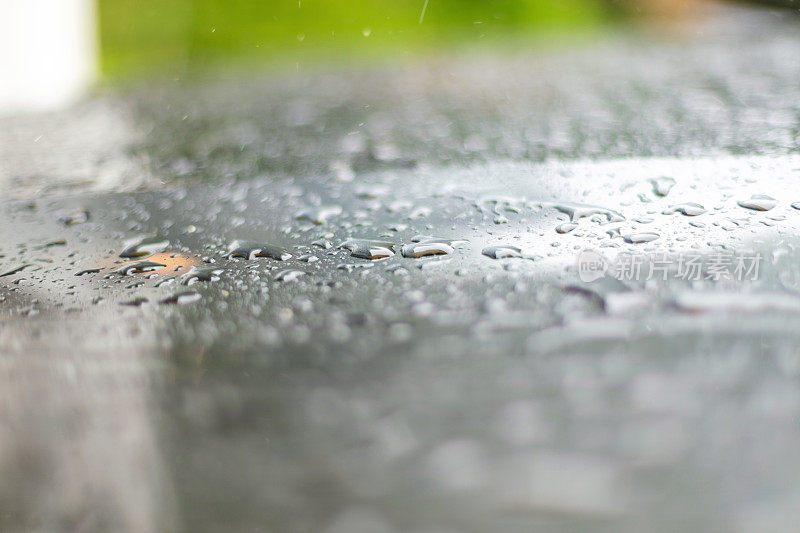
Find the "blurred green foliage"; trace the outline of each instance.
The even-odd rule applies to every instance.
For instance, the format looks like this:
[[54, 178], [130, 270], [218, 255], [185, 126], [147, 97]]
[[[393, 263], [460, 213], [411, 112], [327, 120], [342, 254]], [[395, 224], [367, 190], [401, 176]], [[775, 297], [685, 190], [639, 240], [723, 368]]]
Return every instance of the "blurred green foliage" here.
[[99, 0], [99, 8], [103, 72], [107, 77], [116, 78], [156, 71], [185, 71], [252, 60], [282, 62], [335, 57], [342, 60], [435, 51], [457, 44], [591, 28], [609, 17], [608, 0], [429, 0], [422, 22], [420, 18], [426, 0]]

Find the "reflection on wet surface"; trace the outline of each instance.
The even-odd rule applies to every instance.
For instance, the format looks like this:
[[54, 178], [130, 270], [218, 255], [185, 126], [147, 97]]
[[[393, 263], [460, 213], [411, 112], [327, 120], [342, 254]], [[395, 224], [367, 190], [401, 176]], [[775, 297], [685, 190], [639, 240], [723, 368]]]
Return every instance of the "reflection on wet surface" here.
[[[509, 90], [552, 96], [557, 111], [539, 115], [537, 99], [511, 110], [474, 85], [454, 84], [474, 92], [455, 100], [423, 83], [430, 99], [409, 98], [364, 112], [360, 92], [343, 98], [354, 79], [334, 76], [309, 99], [275, 109], [243, 88], [236, 106], [202, 106], [202, 98], [230, 100], [228, 93], [139, 95], [147, 121], [168, 101], [173, 103], [145, 143], [135, 147], [171, 180], [157, 190], [120, 193], [78, 192], [58, 200], [47, 196], [0, 203], [0, 423], [10, 430], [0, 436], [0, 515], [10, 528], [157, 531], [553, 531], [792, 531], [798, 520], [800, 449], [798, 372], [800, 168], [790, 134], [799, 100], [785, 80], [797, 80], [796, 37], [775, 31], [775, 42], [734, 54], [723, 31], [693, 55], [716, 54], [713, 64], [674, 59], [667, 45], [650, 47], [650, 56], [626, 56], [623, 76], [614, 51], [604, 52], [588, 83], [573, 85], [589, 59], [571, 58], [558, 73], [563, 88], [544, 88], [540, 75], [518, 73], [505, 83]], [[637, 78], [664, 87], [648, 74], [654, 63], [688, 81], [671, 96], [629, 85]], [[788, 94], [754, 107], [758, 74], [771, 79]], [[473, 108], [482, 129], [461, 140], [461, 122], [449, 120]], [[622, 119], [647, 107], [657, 126]], [[699, 109], [716, 102], [736, 122]], [[583, 96], [556, 92], [570, 86], [589, 86]], [[757, 120], [742, 111], [760, 109], [768, 119]], [[285, 125], [286, 137], [273, 136], [271, 128]], [[776, 64], [764, 65], [765, 46]], [[512, 133], [527, 119], [530, 130]]]
[[[256, 179], [143, 193], [5, 204], [3, 262], [31, 265], [9, 275], [3, 292], [7, 337], [12, 324], [84, 320], [108, 332], [92, 334], [104, 346], [112, 333], [145, 324], [147, 331], [126, 339], [132, 347], [155, 341], [165, 355], [134, 358], [130, 363], [155, 372], [155, 388], [134, 386], [156, 417], [161, 448], [150, 460], [166, 462], [188, 525], [212, 529], [227, 523], [226, 510], [237, 509], [244, 528], [268, 522], [283, 530], [313, 530], [333, 524], [375, 520], [400, 529], [436, 524], [475, 532], [499, 523], [507, 530], [557, 526], [576, 530], [661, 528], [660, 516], [697, 506], [687, 525], [705, 514], [697, 499], [700, 487], [749, 483], [740, 493], [704, 492], [734, 519], [757, 501], [793, 485], [800, 433], [790, 422], [800, 408], [793, 362], [800, 307], [791, 287], [800, 219], [788, 200], [799, 196], [797, 157], [655, 160], [537, 165], [508, 163], [468, 168], [369, 174], [362, 181], [392, 187], [416, 182], [413, 194], [394, 193], [379, 201], [360, 195], [353, 183], [330, 179]], [[695, 254], [709, 259], [725, 252], [763, 255], [757, 280], [715, 279], [708, 263], [697, 280], [605, 277], [588, 283], [577, 278], [576, 260], [583, 249], [600, 251], [609, 261], [642, 251], [649, 256]], [[344, 208], [323, 224], [295, 225], [297, 204], [307, 198], [336, 199]], [[741, 209], [735, 193], [743, 181], [782, 198], [768, 213]], [[133, 261], [117, 257], [130, 234], [158, 235], [158, 252]], [[666, 169], [676, 178], [669, 199], [654, 194], [647, 176]], [[66, 227], [54, 215], [79, 205], [90, 208], [92, 221]], [[694, 217], [674, 217], [676, 196], [710, 208]], [[485, 210], [485, 199], [501, 192], [515, 198], [513, 210], [496, 200]], [[702, 178], [712, 168], [731, 178], [711, 183]], [[552, 229], [572, 219], [576, 228], [566, 235]], [[388, 250], [379, 262], [356, 251]], [[509, 221], [498, 228], [493, 219], [500, 208]], [[447, 260], [426, 256], [428, 249], [446, 253]], [[41, 332], [51, 343], [67, 333]], [[154, 517], [171, 516], [155, 502]], [[328, 248], [313, 245], [322, 238], [335, 244]], [[41, 246], [58, 238], [64, 245]], [[427, 215], [412, 215], [422, 205]]]

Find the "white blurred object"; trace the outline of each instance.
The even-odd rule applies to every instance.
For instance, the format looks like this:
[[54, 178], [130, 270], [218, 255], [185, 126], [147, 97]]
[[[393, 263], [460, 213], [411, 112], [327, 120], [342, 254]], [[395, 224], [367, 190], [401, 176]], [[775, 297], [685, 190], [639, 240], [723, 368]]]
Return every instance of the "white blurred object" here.
[[81, 96], [91, 84], [96, 73], [96, 35], [94, 5], [93, 0], [0, 0], [0, 113], [49, 110], [66, 105]]

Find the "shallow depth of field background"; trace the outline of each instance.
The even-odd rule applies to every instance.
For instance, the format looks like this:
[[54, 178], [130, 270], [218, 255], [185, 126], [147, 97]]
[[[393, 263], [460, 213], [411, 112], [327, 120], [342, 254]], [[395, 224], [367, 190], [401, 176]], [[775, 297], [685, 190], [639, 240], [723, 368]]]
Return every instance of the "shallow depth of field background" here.
[[120, 79], [145, 74], [196, 72], [209, 68], [244, 67], [255, 64], [290, 65], [296, 63], [345, 62], [441, 53], [464, 46], [503, 45], [534, 42], [538, 44], [576, 40], [608, 27], [643, 15], [651, 19], [666, 19], [691, 13], [695, 0], [427, 0], [396, 0], [99, 0], [99, 19], [102, 73], [106, 79]]

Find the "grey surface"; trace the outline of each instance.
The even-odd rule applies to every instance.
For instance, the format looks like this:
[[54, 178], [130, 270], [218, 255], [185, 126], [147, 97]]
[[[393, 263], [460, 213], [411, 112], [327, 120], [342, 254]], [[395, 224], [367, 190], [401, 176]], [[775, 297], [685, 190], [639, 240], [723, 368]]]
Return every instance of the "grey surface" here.
[[[575, 50], [475, 54], [402, 67], [288, 74], [259, 81], [239, 79], [198, 87], [161, 85], [99, 96], [61, 115], [3, 118], [3, 192], [12, 198], [0, 206], [0, 274], [26, 268], [0, 278], [2, 381], [0, 389], [0, 520], [4, 530], [257, 531], [793, 531], [800, 516], [800, 403], [798, 342], [800, 271], [797, 259], [800, 212], [789, 205], [799, 199], [800, 21], [787, 14], [725, 9], [677, 34], [656, 38], [628, 34]], [[713, 256], [723, 253], [760, 254], [765, 258], [757, 281], [581, 282], [573, 269], [578, 253], [588, 247], [611, 258], [625, 251]], [[108, 277], [127, 238], [157, 233], [171, 243], [164, 252], [222, 270], [217, 281], [157, 285], [176, 273]], [[337, 246], [352, 236], [407, 244], [419, 234], [459, 240], [450, 256], [362, 260]], [[294, 256], [289, 260], [225, 258], [236, 238], [280, 245]], [[554, 231], [574, 204], [601, 206], [624, 216], [588, 215], [567, 235]], [[524, 258], [490, 260], [481, 250], [496, 243], [519, 247]], [[777, 207], [761, 213], [737, 205], [757, 193], [775, 197]], [[692, 218], [661, 211], [682, 201], [702, 204], [707, 212]], [[651, 180], [667, 175], [677, 183], [665, 197], [655, 195]], [[188, 289], [201, 299], [182, 306], [158, 303]], [[646, 231], [659, 235], [652, 243], [630, 244], [620, 237]], [[66, 227], [60, 219], [86, 210], [90, 220]], [[307, 273], [293, 281], [279, 281], [286, 268]], [[327, 251], [311, 244], [322, 237], [335, 245]], [[119, 192], [139, 184], [147, 191]]]

